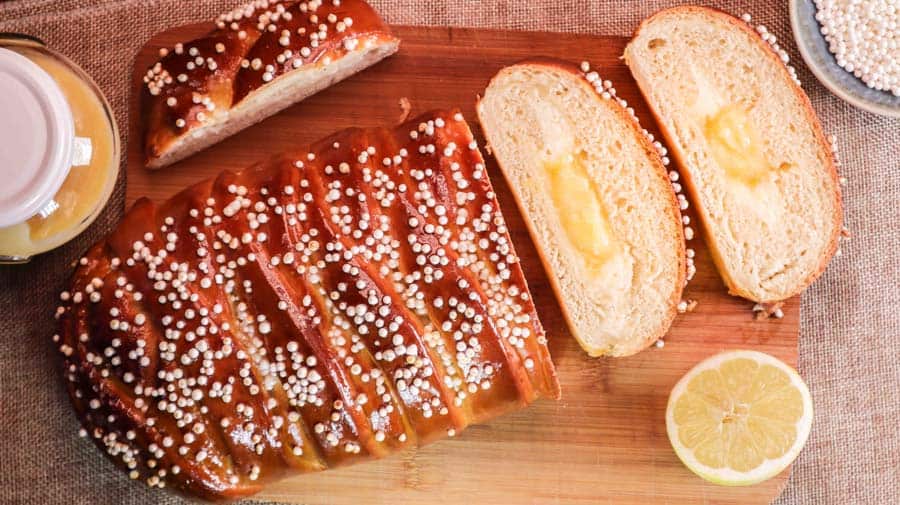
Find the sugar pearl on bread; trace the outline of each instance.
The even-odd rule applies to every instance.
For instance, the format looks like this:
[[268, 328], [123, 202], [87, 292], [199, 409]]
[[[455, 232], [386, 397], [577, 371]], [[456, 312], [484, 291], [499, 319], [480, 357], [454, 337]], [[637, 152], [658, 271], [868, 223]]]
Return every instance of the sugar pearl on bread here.
[[[602, 79], [596, 71], [592, 71], [589, 61], [582, 61], [579, 67], [586, 80], [593, 85], [595, 90], [605, 99], [614, 99], [639, 123], [638, 119], [625, 100], [616, 97], [615, 90], [611, 81]], [[681, 211], [686, 211], [690, 205], [682, 192], [683, 188], [678, 182], [680, 176], [676, 170], [670, 170], [668, 174], [673, 190], [676, 194], [679, 207]], [[649, 141], [660, 157], [663, 165], [667, 167], [670, 163], [668, 156], [668, 149], [647, 130], [641, 127], [642, 133]], [[686, 269], [685, 286], [693, 278], [696, 272], [696, 268], [693, 258], [693, 253], [686, 258]], [[693, 240], [694, 230], [687, 224], [691, 221], [685, 217], [683, 234], [686, 241]]]
[[[207, 195], [169, 214], [161, 213], [149, 227], [123, 231], [133, 238], [109, 275], [92, 275], [87, 282], [60, 295], [70, 319], [83, 296], [96, 294], [98, 306], [108, 314], [115, 340], [89, 356], [91, 366], [120, 381], [134, 396], [135, 411], [157, 417], [126, 434], [115, 426], [90, 419], [99, 444], [150, 486], [171, 485], [191, 469], [173, 464], [172, 456], [211, 467], [222, 455], [205, 444], [205, 408], [214, 401], [232, 415], [215, 420], [222, 433], [240, 435], [252, 453], [305, 454], [300, 445], [282, 439], [281, 425], [304, 422], [299, 409], [314, 405], [323, 415], [308, 426], [315, 443], [348, 455], [365, 453], [369, 443], [389, 444], [408, 441], [406, 433], [398, 430], [396, 389], [410, 402], [401, 408], [439, 424], [459, 414], [455, 409], [495, 389], [498, 379], [505, 391], [511, 362], [528, 375], [545, 374], [546, 364], [532, 345], [546, 343], [522, 283], [501, 213], [487, 182], [476, 144], [459, 114], [451, 114], [423, 122], [404, 148], [378, 142], [354, 148], [354, 136], [299, 153], [270, 172], [290, 178], [258, 183], [235, 176]], [[316, 328], [330, 319], [332, 331], [321, 336], [330, 354], [320, 355], [306, 348], [306, 341], [285, 331], [289, 317], [306, 317]], [[314, 289], [305, 296], [281, 296], [271, 303], [260, 303], [273, 286], [253, 275], [258, 270], [306, 282]], [[73, 359], [70, 380], [80, 396], [106, 418], [114, 408], [99, 392], [78, 382], [86, 370]], [[332, 365], [346, 370], [346, 376], [373, 389], [348, 397], [334, 396]], [[419, 316], [432, 312], [441, 316], [420, 338], [404, 328], [406, 309]], [[228, 482], [266, 481], [269, 469], [263, 464], [226, 473]], [[377, 427], [369, 441], [346, 425], [358, 407]], [[288, 410], [267, 427], [257, 418], [276, 407]], [[509, 363], [485, 347], [502, 345], [517, 358]], [[154, 423], [165, 432], [150, 445], [143, 430]], [[377, 273], [393, 287], [380, 295], [371, 280]], [[270, 383], [284, 390], [285, 401], [267, 398]], [[56, 343], [63, 356], [74, 356], [70, 340]], [[440, 383], [435, 363], [455, 370]], [[128, 370], [151, 367], [154, 382]], [[320, 207], [313, 194], [320, 189], [330, 205]], [[146, 292], [145, 311], [130, 308]], [[391, 217], [402, 208], [410, 213], [407, 220]], [[85, 334], [85, 347], [102, 338]], [[406, 267], [400, 261], [408, 251], [413, 261]], [[385, 209], [363, 204], [374, 200]], [[431, 146], [419, 156], [418, 145]], [[212, 305], [212, 295], [224, 297]]]
[[799, 86], [801, 85], [795, 68], [789, 64], [790, 59], [788, 54], [777, 42], [777, 38], [774, 34], [770, 33], [766, 26], [761, 24], [754, 27], [751, 23], [752, 18], [750, 14], [745, 13], [739, 18], [756, 31], [760, 38], [767, 43], [776, 54], [786, 69], [793, 82]]
[[[382, 35], [376, 30], [359, 40], [354, 33], [346, 33], [353, 23], [351, 16], [344, 15], [340, 21], [335, 10], [338, 6], [314, 0], [291, 3], [273, 2], [269, 0], [253, 0], [248, 3], [218, 17], [215, 23], [216, 30], [194, 42], [175, 44], [171, 51], [164, 48], [159, 50], [159, 59], [143, 78], [148, 95], [159, 99], [173, 111], [163, 116], [169, 121], [177, 121], [177, 137], [200, 131], [208, 125], [202, 115], [196, 118], [190, 108], [177, 108], [178, 103], [187, 103], [182, 96], [190, 89], [218, 79], [236, 79], [232, 71], [249, 68], [258, 71], [248, 89], [241, 89], [230, 102], [218, 95], [217, 103], [205, 103], [208, 111], [214, 110], [217, 105], [231, 110], [247, 94], [310, 62], [325, 67], [336, 59], [334, 52], [343, 53], [356, 50], [361, 40], [369, 47], [370, 42]], [[276, 33], [278, 50], [254, 51], [255, 44], [247, 48], [236, 42], [260, 37], [260, 33]], [[286, 28], [297, 13], [302, 12], [314, 26], [309, 30], [302, 26], [298, 29]], [[339, 22], [344, 39], [329, 43], [329, 27]], [[259, 54], [255, 59], [239, 58], [237, 70], [229, 62], [231, 56], [243, 56], [240, 52], [249, 49], [246, 54]], [[176, 144], [172, 151], [187, 150], [195, 137], [189, 137], [186, 143]], [[172, 143], [162, 140], [155, 140], [161, 145], [147, 151], [162, 152]], [[154, 158], [167, 158], [164, 152]], [[215, 40], [213, 44], [206, 44], [210, 39]]]

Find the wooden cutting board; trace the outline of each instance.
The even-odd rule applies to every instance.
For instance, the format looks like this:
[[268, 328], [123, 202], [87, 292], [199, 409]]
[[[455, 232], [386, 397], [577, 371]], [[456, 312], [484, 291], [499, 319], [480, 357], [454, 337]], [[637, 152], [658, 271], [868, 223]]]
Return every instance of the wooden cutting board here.
[[[507, 185], [493, 160], [488, 156], [488, 168], [550, 342], [550, 348], [562, 385], [562, 401], [541, 400], [526, 409], [467, 430], [457, 437], [378, 461], [284, 480], [259, 495], [260, 499], [312, 504], [389, 503], [393, 504], [464, 503], [756, 504], [769, 502], [783, 490], [789, 471], [753, 487], [729, 488], [709, 484], [689, 472], [672, 452], [666, 434], [664, 416], [668, 393], [683, 373], [704, 358], [727, 349], [748, 348], [768, 352], [795, 366], [798, 352], [799, 297], [786, 302], [782, 320], [754, 321], [752, 303], [728, 296], [701, 239], [695, 239], [698, 273], [684, 295], [700, 303], [694, 312], [678, 317], [660, 349], [652, 348], [632, 357], [619, 359], [589, 359], [569, 334], [545, 274]], [[132, 94], [131, 135], [128, 156], [127, 202], [144, 195], [160, 202], [189, 184], [227, 169], [238, 169], [291, 147], [306, 144], [344, 127], [396, 124], [400, 116], [399, 99], [404, 96], [411, 102], [413, 115], [438, 107], [461, 107], [482, 146], [483, 140], [474, 110], [475, 99], [498, 69], [527, 57], [540, 55], [590, 61], [632, 106], [651, 132], [656, 129], [632, 79], [619, 58], [626, 42], [624, 38], [443, 28], [395, 27], [403, 42], [399, 54], [189, 159], [154, 173], [142, 168], [136, 92]], [[156, 60], [158, 49], [198, 36], [209, 28], [204, 24], [176, 28], [155, 36], [135, 58], [134, 91], [139, 89], [144, 71]]]

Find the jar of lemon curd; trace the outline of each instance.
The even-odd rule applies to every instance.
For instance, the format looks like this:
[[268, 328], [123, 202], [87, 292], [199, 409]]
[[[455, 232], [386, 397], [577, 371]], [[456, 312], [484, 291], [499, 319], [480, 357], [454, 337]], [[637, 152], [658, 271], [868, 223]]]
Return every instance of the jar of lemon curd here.
[[39, 40], [17, 34], [0, 34], [0, 263], [24, 263], [34, 255], [53, 249], [72, 239], [93, 222], [107, 202], [113, 190], [118, 173], [120, 145], [117, 127], [106, 100], [91, 78], [65, 57], [51, 50]]

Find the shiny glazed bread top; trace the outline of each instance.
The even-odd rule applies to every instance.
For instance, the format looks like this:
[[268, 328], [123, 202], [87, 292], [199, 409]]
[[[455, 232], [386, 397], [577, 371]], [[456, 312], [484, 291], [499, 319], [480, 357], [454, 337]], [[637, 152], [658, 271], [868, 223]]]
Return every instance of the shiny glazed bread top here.
[[466, 426], [525, 405], [540, 396], [559, 397], [559, 388], [543, 332], [477, 146], [459, 111], [436, 111], [396, 128], [349, 129], [311, 146], [188, 188], [162, 205], [139, 199], [110, 237], [94, 246], [79, 262], [70, 290], [61, 295], [59, 343], [71, 397], [87, 435], [136, 478], [158, 487], [169, 485], [206, 499], [231, 498], [257, 493], [264, 483], [294, 472], [314, 471], [389, 453], [459, 432]]
[[149, 160], [161, 155], [177, 139], [209, 123], [220, 114], [236, 106], [258, 89], [274, 83], [281, 77], [293, 71], [314, 68], [322, 70], [348, 53], [366, 45], [397, 41], [376, 11], [363, 0], [253, 0], [231, 12], [219, 16], [212, 31], [201, 38], [176, 44], [172, 49], [161, 49], [159, 61], [149, 68], [143, 79], [142, 99], [145, 157]]

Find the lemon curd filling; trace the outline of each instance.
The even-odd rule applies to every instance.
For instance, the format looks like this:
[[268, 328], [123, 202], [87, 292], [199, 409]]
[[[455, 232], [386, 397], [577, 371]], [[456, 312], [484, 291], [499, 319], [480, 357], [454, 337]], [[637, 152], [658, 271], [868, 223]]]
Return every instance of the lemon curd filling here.
[[[743, 107], [736, 105], [728, 105], [718, 109], [715, 113], [707, 117], [703, 126], [703, 131], [713, 157], [729, 178], [741, 182], [751, 188], [756, 187], [775, 168], [767, 162], [763, 152], [759, 133], [753, 125], [747, 112]], [[776, 168], [782, 170], [789, 168], [789, 164], [783, 163]]]
[[607, 261], [617, 252], [608, 220], [585, 166], [582, 154], [576, 155], [568, 154], [544, 163], [544, 168], [549, 184], [549, 191], [564, 231], [568, 240], [583, 259], [586, 268], [591, 275], [596, 275]]

